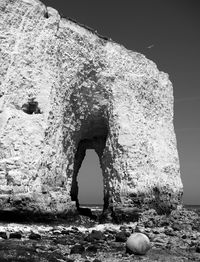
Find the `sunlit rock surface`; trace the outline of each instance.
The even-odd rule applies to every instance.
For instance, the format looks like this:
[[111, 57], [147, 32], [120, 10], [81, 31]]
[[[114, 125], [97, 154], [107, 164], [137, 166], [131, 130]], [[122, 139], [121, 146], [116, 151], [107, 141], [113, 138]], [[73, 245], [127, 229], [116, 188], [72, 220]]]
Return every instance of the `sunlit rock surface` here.
[[173, 124], [173, 89], [167, 74], [159, 71], [154, 63], [141, 54], [130, 51], [119, 45], [98, 35], [74, 22], [60, 17], [57, 11], [50, 7], [45, 7], [41, 2], [34, 0], [0, 0], [0, 141], [0, 211], [25, 211], [44, 214], [69, 214], [79, 206], [77, 177], [78, 171], [84, 158], [86, 149], [95, 149], [99, 157], [103, 175], [104, 191], [104, 209], [116, 210], [122, 208], [154, 208], [161, 212], [167, 212], [181, 204], [182, 190], [175, 134]]

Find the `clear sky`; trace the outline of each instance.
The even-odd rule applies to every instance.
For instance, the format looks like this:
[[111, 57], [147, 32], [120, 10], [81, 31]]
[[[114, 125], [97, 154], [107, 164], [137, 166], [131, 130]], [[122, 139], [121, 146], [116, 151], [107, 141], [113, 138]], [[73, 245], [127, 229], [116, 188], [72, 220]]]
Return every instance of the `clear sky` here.
[[[79, 22], [95, 29], [101, 34], [109, 37], [114, 41], [123, 45], [128, 49], [139, 52], [155, 62], [160, 70], [168, 73], [173, 84], [175, 101], [174, 108], [174, 122], [177, 139], [181, 170], [181, 174], [184, 187], [184, 202], [187, 204], [200, 204], [200, 100], [200, 0], [128, 0], [124, 1], [112, 0], [81, 0], [73, 0], [69, 1], [57, 0], [42, 0], [46, 5], [56, 8], [62, 16], [74, 18]], [[100, 168], [94, 166], [98, 161], [97, 157], [89, 150], [81, 170], [82, 177], [78, 178], [84, 180], [79, 182], [81, 198], [84, 203], [93, 198], [95, 203], [99, 201], [102, 202], [101, 190], [98, 194], [102, 182]], [[88, 190], [84, 194], [83, 190], [85, 185], [94, 190]], [[96, 183], [90, 184], [94, 175], [96, 173]], [[88, 179], [84, 174], [88, 174]]]

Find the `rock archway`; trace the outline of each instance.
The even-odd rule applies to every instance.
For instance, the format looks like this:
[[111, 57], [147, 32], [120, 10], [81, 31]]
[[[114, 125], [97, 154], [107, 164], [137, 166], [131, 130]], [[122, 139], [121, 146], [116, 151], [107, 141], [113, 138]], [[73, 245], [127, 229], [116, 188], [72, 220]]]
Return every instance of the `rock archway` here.
[[104, 199], [104, 195], [103, 176], [102, 169], [100, 165], [100, 161], [99, 157], [95, 151], [94, 149], [87, 149], [86, 152], [85, 157], [79, 170], [77, 178], [78, 186], [78, 192], [79, 206], [84, 207], [101, 210], [103, 209]]
[[100, 159], [104, 183], [104, 210], [110, 209], [114, 217], [117, 210], [136, 208], [141, 210], [154, 208], [161, 213], [169, 212], [182, 203], [183, 186], [181, 180], [179, 162], [173, 123], [173, 88], [167, 74], [160, 72], [154, 63], [141, 54], [130, 51], [119, 45], [74, 22], [60, 17], [57, 11], [44, 5], [39, 0], [7, 0], [0, 3], [1, 32], [2, 40], [0, 44], [2, 61], [1, 66], [0, 85], [0, 211], [9, 211], [69, 216], [76, 209], [77, 201], [77, 186], [76, 177], [87, 148], [93, 148], [97, 153]]
[[76, 201], [76, 206], [79, 210], [78, 188], [78, 181], [77, 181], [79, 170], [85, 157], [86, 151], [88, 149], [94, 149], [97, 154], [99, 158], [100, 164], [102, 170], [104, 189], [104, 210], [107, 206], [108, 208], [109, 189], [106, 182], [110, 178], [106, 177], [104, 164], [103, 161], [103, 154], [106, 144], [107, 132], [106, 130], [105, 134], [102, 134], [102, 136], [95, 136], [95, 132], [93, 137], [92, 135], [91, 138], [85, 139], [80, 140], [78, 144], [76, 154], [75, 152], [74, 165], [73, 176], [70, 195], [71, 195], [71, 199], [72, 201]]

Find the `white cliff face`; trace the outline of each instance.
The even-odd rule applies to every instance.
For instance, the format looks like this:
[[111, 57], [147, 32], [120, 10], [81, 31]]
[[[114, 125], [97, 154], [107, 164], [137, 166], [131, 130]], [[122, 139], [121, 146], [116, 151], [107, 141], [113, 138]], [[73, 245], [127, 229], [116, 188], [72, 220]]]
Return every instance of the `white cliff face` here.
[[5, 0], [0, 2], [0, 62], [1, 66], [0, 75], [0, 210], [15, 210], [55, 214], [71, 212], [78, 204], [78, 193], [77, 175], [85, 154], [85, 149], [93, 148], [99, 156], [103, 175], [105, 208], [127, 207], [154, 208], [162, 212], [168, 212], [180, 204], [183, 190], [180, 176], [179, 165], [173, 122], [173, 90], [167, 74], [159, 72], [155, 64], [140, 54], [125, 49], [124, 47], [100, 37], [75, 23], [60, 17], [57, 11], [35, 0]]

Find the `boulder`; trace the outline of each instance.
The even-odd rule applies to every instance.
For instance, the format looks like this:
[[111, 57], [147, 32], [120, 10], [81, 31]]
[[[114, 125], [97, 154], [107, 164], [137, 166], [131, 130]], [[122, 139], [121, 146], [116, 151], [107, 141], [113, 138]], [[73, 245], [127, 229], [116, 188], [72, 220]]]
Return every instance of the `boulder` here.
[[132, 253], [138, 255], [145, 255], [150, 248], [150, 241], [148, 237], [145, 234], [141, 233], [134, 233], [128, 238], [126, 244], [126, 248], [128, 253]]

